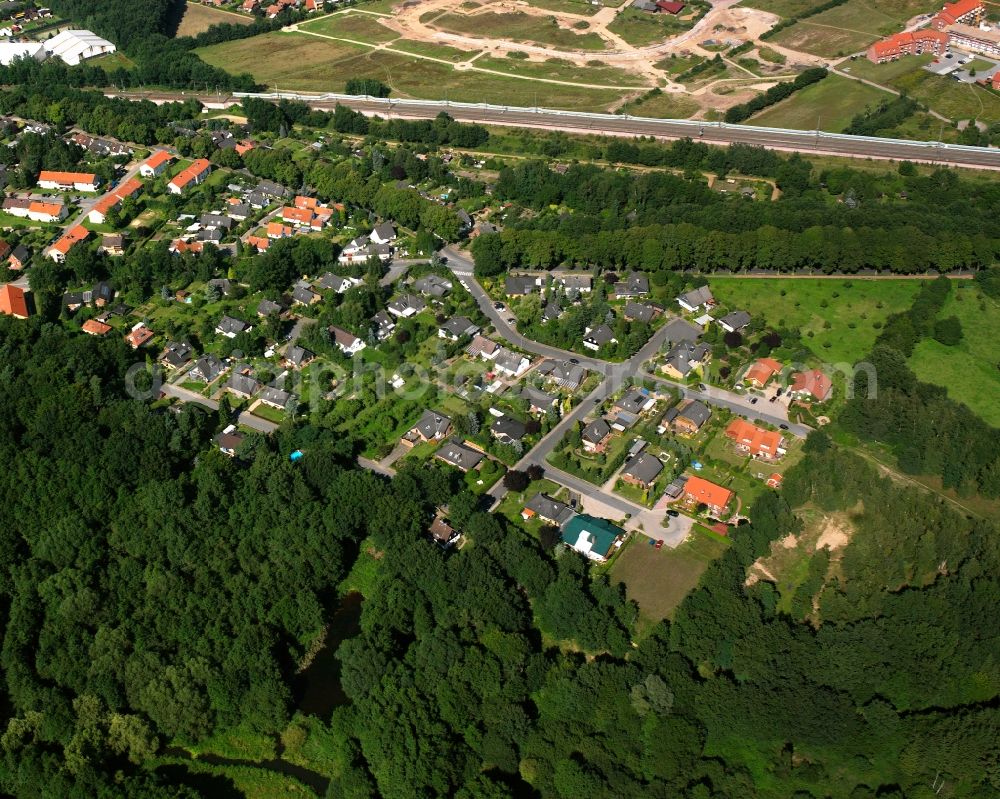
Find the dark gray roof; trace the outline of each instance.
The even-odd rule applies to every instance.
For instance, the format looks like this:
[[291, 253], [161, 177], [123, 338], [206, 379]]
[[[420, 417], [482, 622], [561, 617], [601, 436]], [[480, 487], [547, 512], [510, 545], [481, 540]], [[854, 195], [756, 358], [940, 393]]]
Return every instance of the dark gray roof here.
[[318, 295], [309, 289], [300, 286], [294, 289], [291, 294], [292, 298], [297, 302], [303, 304], [308, 305], [317, 299]]
[[222, 228], [228, 231], [233, 225], [235, 221], [228, 216], [224, 215], [211, 213], [201, 214], [200, 223], [203, 227], [216, 228]]
[[615, 407], [627, 413], [633, 414], [637, 414], [641, 412], [644, 405], [650, 398], [648, 392], [640, 389], [633, 388], [623, 396], [620, 400], [615, 403]]
[[520, 396], [529, 402], [532, 407], [543, 409], [549, 408], [557, 401], [557, 397], [532, 386], [523, 386]]
[[659, 309], [652, 305], [643, 303], [629, 302], [624, 306], [624, 316], [632, 320], [648, 323], [652, 321]]
[[527, 432], [525, 424], [518, 420], [508, 415], [504, 415], [495, 419], [491, 426], [491, 430], [494, 435], [499, 438], [518, 440], [522, 439]]
[[449, 281], [435, 274], [429, 274], [415, 280], [413, 284], [413, 289], [422, 294], [438, 297], [442, 297], [452, 290], [452, 283]]
[[283, 310], [281, 305], [273, 301], [264, 298], [257, 306], [257, 315], [266, 316], [272, 314], [279, 313]]
[[525, 358], [521, 353], [502, 347], [493, 360], [495, 365], [500, 369], [512, 374], [517, 374]]
[[553, 499], [542, 493], [537, 493], [526, 502], [525, 507], [533, 511], [542, 519], [551, 522], [560, 526], [574, 516], [575, 512], [566, 504]]
[[234, 370], [225, 387], [242, 394], [251, 396], [261, 389], [261, 383], [251, 375], [242, 374]]
[[190, 344], [186, 342], [169, 342], [160, 357], [161, 360], [176, 368], [182, 366], [190, 360], [193, 354], [193, 350]]
[[314, 353], [303, 347], [296, 344], [289, 347], [284, 359], [296, 366], [300, 366], [314, 358]]
[[578, 364], [573, 364], [568, 361], [560, 361], [546, 360], [538, 367], [537, 371], [563, 387], [573, 389], [577, 388], [583, 381], [585, 376], [585, 369]]
[[194, 379], [199, 379], [207, 383], [211, 383], [220, 376], [224, 368], [223, 364], [215, 355], [205, 355], [196, 360], [194, 364], [187, 374]]
[[216, 288], [224, 295], [229, 295], [232, 290], [232, 285], [230, 280], [225, 278], [218, 278], [214, 279], [210, 279], [207, 284]]
[[683, 301], [687, 306], [696, 308], [702, 305], [713, 303], [714, 298], [708, 284], [681, 294], [676, 300]]
[[396, 324], [386, 311], [380, 311], [373, 316], [371, 321], [375, 329], [376, 336], [383, 338], [389, 335]]
[[451, 441], [445, 443], [436, 454], [437, 457], [454, 466], [467, 470], [474, 468], [484, 459], [484, 454], [459, 442]]
[[694, 344], [689, 341], [682, 341], [671, 348], [666, 355], [666, 364], [673, 368], [684, 377], [694, 368], [693, 364], [701, 363], [711, 349], [706, 343]]
[[279, 406], [283, 408], [287, 405], [292, 396], [290, 392], [272, 386], [268, 386], [261, 390], [259, 397], [262, 401], [275, 406]]
[[466, 317], [462, 316], [453, 317], [442, 324], [441, 328], [451, 335], [459, 337], [466, 335], [472, 335], [479, 330], [479, 327]]
[[115, 291], [112, 285], [106, 281], [101, 281], [93, 285], [91, 292], [93, 302], [103, 301], [105, 303], [111, 302], [114, 299]]
[[727, 326], [737, 331], [741, 329], [750, 323], [751, 317], [749, 313], [745, 311], [733, 311], [718, 320], [720, 325]]
[[353, 285], [352, 281], [345, 277], [334, 274], [330, 272], [325, 272], [319, 279], [316, 285], [321, 288], [335, 290], [339, 292], [345, 290]]
[[700, 336], [701, 332], [699, 328], [683, 319], [678, 318], [672, 320], [665, 325], [665, 331], [666, 341], [675, 344], [682, 341], [694, 341]]
[[387, 308], [391, 311], [395, 311], [401, 314], [409, 309], [413, 309], [418, 312], [422, 311], [427, 307], [425, 302], [418, 296], [411, 294], [404, 294], [388, 304]]
[[631, 460], [622, 472], [622, 476], [629, 476], [647, 485], [653, 482], [663, 470], [663, 465], [658, 458], [648, 453], [643, 452]]
[[649, 283], [647, 278], [643, 275], [637, 272], [633, 272], [624, 277], [625, 279], [614, 284], [614, 291], [617, 296], [635, 296], [649, 292]]
[[447, 434], [447, 432], [451, 425], [450, 418], [427, 408], [414, 427], [425, 439], [431, 439], [440, 438]]
[[376, 236], [384, 241], [395, 237], [396, 233], [394, 225], [390, 222], [384, 222], [375, 226], [373, 230], [373, 236]]
[[597, 419], [586, 426], [582, 433], [582, 438], [586, 441], [590, 443], [596, 444], [602, 441], [610, 432], [610, 425], [603, 419]]
[[534, 277], [523, 275], [510, 275], [505, 278], [505, 293], [509, 295], [519, 295], [531, 293], [538, 289]]
[[237, 334], [245, 330], [249, 327], [245, 322], [227, 315], [222, 317], [215, 330], [222, 334]]
[[705, 423], [711, 417], [711, 411], [705, 404], [698, 400], [692, 400], [684, 407], [678, 409], [678, 416], [686, 419], [692, 422], [699, 427]]
[[548, 321], [557, 319], [562, 314], [563, 310], [561, 306], [557, 300], [550, 300], [545, 306], [542, 313], [542, 318]]
[[556, 278], [557, 282], [567, 289], [584, 290], [588, 290], [592, 288], [593, 279], [592, 275], [562, 275]]
[[609, 326], [603, 324], [587, 332], [584, 337], [584, 341], [593, 343], [598, 346], [602, 346], [613, 341], [615, 337], [613, 332]]

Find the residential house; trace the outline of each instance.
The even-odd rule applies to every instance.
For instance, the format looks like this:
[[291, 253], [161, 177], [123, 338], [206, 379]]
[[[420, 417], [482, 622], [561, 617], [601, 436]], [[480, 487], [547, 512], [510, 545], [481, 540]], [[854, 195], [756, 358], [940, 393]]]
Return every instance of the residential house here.
[[204, 355], [196, 360], [194, 364], [188, 372], [187, 377], [194, 380], [206, 383], [212, 383], [220, 377], [225, 369], [224, 364], [215, 355]]
[[587, 425], [582, 432], [581, 437], [582, 443], [585, 451], [592, 453], [604, 451], [608, 440], [611, 435], [611, 428], [606, 420], [599, 418]]
[[396, 324], [386, 311], [380, 311], [372, 317], [372, 330], [375, 337], [378, 341], [384, 341], [391, 336], [396, 326]]
[[141, 176], [145, 178], [152, 178], [157, 177], [165, 171], [172, 160], [174, 160], [174, 156], [165, 150], [157, 150], [140, 166], [139, 171]]
[[832, 380], [821, 371], [814, 369], [803, 372], [795, 372], [792, 376], [792, 383], [789, 389], [790, 394], [803, 398], [811, 398], [818, 402], [825, 402], [831, 394], [832, 388]]
[[315, 358], [315, 354], [303, 347], [296, 344], [292, 344], [288, 348], [283, 358], [283, 364], [287, 367], [299, 369], [303, 367]]
[[237, 198], [229, 198], [226, 213], [228, 217], [235, 221], [240, 222], [247, 220], [252, 215], [252, 210], [249, 204], [238, 200]]
[[236, 221], [227, 215], [215, 213], [206, 213], [201, 215], [199, 222], [202, 227], [212, 229], [220, 229], [229, 232]]
[[675, 430], [692, 435], [698, 432], [711, 416], [711, 411], [708, 406], [698, 400], [688, 400], [682, 401], [677, 407], [677, 414], [673, 419], [672, 424]]
[[609, 344], [618, 343], [609, 325], [603, 324], [595, 328], [586, 328], [583, 340], [583, 345], [587, 348], [594, 351], [599, 351], [601, 347]]
[[502, 443], [508, 444], [521, 441], [527, 433], [527, 429], [525, 424], [515, 418], [508, 415], [503, 415], [496, 418], [491, 425], [490, 429], [492, 436]]
[[70, 312], [74, 312], [84, 305], [90, 299], [84, 297], [84, 292], [65, 292], [62, 297], [63, 306]]
[[649, 293], [649, 285], [648, 278], [641, 274], [636, 272], [632, 272], [626, 276], [624, 280], [614, 283], [614, 293], [617, 298], [631, 298], [643, 296]]
[[428, 529], [431, 538], [442, 547], [447, 547], [453, 543], [460, 537], [460, 533], [452, 527], [448, 521], [437, 514]]
[[624, 531], [607, 520], [584, 514], [578, 514], [570, 519], [563, 528], [562, 541], [579, 553], [594, 561], [605, 561], [619, 542], [623, 540]]
[[129, 344], [132, 349], [137, 349], [150, 341], [154, 336], [154, 332], [147, 327], [141, 322], [133, 326], [130, 331], [125, 337], [125, 341]]
[[744, 375], [743, 380], [760, 389], [764, 388], [774, 376], [782, 371], [783, 365], [779, 362], [771, 358], [768, 357], [759, 359], [753, 364], [749, 368]]
[[737, 417], [732, 420], [725, 430], [725, 435], [733, 441], [738, 449], [748, 454], [753, 458], [768, 460], [773, 460], [785, 455], [784, 441], [780, 433], [763, 429], [742, 418]]
[[262, 318], [265, 318], [271, 315], [280, 315], [284, 309], [279, 303], [263, 298], [257, 307], [257, 315]]
[[116, 292], [111, 284], [106, 281], [99, 281], [92, 286], [90, 300], [96, 308], [102, 308], [111, 303], [115, 299]]
[[679, 305], [686, 311], [693, 313], [704, 307], [706, 310], [716, 304], [713, 294], [709, 286], [705, 285], [684, 293], [676, 298]]
[[242, 399], [249, 399], [254, 395], [262, 388], [262, 384], [253, 376], [249, 367], [243, 366], [237, 366], [224, 386], [224, 389]]
[[18, 244], [13, 250], [7, 259], [8, 267], [13, 270], [20, 271], [24, 269], [30, 262], [30, 253], [24, 245]]
[[252, 326], [243, 321], [227, 315], [222, 317], [215, 329], [216, 334], [232, 339], [241, 333], [252, 331]]
[[469, 319], [463, 316], [457, 316], [449, 319], [440, 325], [438, 329], [438, 337], [453, 341], [457, 341], [461, 338], [467, 336], [472, 336], [479, 332], [480, 328]]
[[77, 225], [69, 230], [50, 247], [48, 253], [49, 258], [58, 263], [63, 263], [71, 249], [81, 242], [87, 240], [90, 235], [90, 231], [81, 225]]
[[751, 317], [749, 313], [745, 311], [739, 310], [728, 313], [716, 321], [727, 333], [738, 332], [744, 329], [751, 322]]
[[129, 198], [141, 191], [143, 184], [138, 179], [132, 178], [125, 181], [106, 194], [97, 201], [88, 213], [89, 220], [95, 224], [104, 224], [109, 213], [120, 206], [124, 200]]
[[545, 414], [551, 409], [558, 408], [558, 396], [550, 394], [532, 386], [524, 386], [520, 393], [520, 397], [528, 402], [530, 412], [537, 414]]
[[466, 349], [466, 353], [473, 357], [479, 357], [485, 360], [493, 360], [499, 353], [502, 348], [498, 343], [481, 335], [476, 335], [471, 343]]
[[552, 299], [547, 302], [542, 310], [541, 319], [542, 323], [544, 324], [548, 322], [557, 320], [562, 314], [564, 309], [562, 307], [558, 299]]
[[124, 244], [125, 240], [123, 234], [107, 234], [102, 237], [102, 242], [99, 248], [99, 252], [114, 257], [123, 256], [125, 252], [125, 248]]
[[401, 443], [405, 446], [413, 446], [419, 443], [444, 440], [450, 432], [452, 427], [450, 418], [427, 408], [413, 427], [403, 436]]
[[495, 369], [509, 378], [515, 378], [519, 377], [527, 371], [530, 366], [530, 359], [523, 355], [507, 348], [501, 347], [493, 359]]
[[2, 211], [19, 218], [26, 218], [36, 222], [53, 223], [62, 221], [68, 214], [67, 208], [61, 201], [45, 200], [34, 200], [29, 197], [8, 197], [3, 200]]
[[509, 296], [521, 296], [533, 293], [542, 285], [542, 279], [527, 275], [508, 275], [505, 279], [505, 293]]
[[665, 340], [671, 344], [676, 344], [682, 342], [695, 342], [701, 336], [701, 329], [683, 319], [678, 318], [670, 320], [664, 327]]
[[689, 476], [684, 486], [684, 496], [688, 501], [706, 505], [713, 515], [719, 516], [723, 513], [733, 496], [733, 492], [697, 476]]
[[194, 352], [190, 344], [186, 342], [169, 342], [159, 357], [159, 362], [167, 368], [175, 369], [180, 368], [189, 362], [193, 356]]
[[371, 241], [378, 245], [386, 245], [396, 240], [397, 234], [393, 223], [389, 222], [384, 222], [374, 227], [370, 235]]
[[632, 388], [623, 395], [613, 406], [613, 411], [637, 415], [649, 410], [654, 406], [655, 400], [650, 396], [650, 392], [646, 389], [642, 388]]
[[314, 292], [306, 286], [301, 285], [297, 285], [292, 289], [291, 298], [293, 303], [308, 306], [317, 303], [322, 299], [321, 295]]
[[326, 290], [332, 290], [339, 294], [343, 294], [348, 290], [363, 283], [361, 279], [336, 275], [330, 272], [325, 272], [319, 279], [316, 284], [319, 288]]
[[664, 468], [662, 462], [657, 458], [649, 453], [643, 452], [630, 460], [620, 474], [620, 479], [626, 483], [647, 490], [651, 488]]
[[7, 283], [0, 286], [0, 314], [8, 315], [20, 319], [27, 319], [30, 315], [27, 293], [25, 289]]
[[543, 493], [536, 493], [527, 501], [521, 514], [525, 520], [536, 517], [550, 524], [561, 527], [575, 515], [575, 511], [569, 506], [562, 502], [555, 500]]
[[581, 365], [566, 361], [544, 360], [537, 369], [538, 373], [562, 388], [572, 391], [578, 389], [584, 380], [586, 371]]
[[366, 343], [350, 332], [336, 326], [330, 326], [328, 330], [333, 341], [343, 354], [348, 355], [353, 355], [366, 347]]
[[213, 228], [203, 228], [198, 232], [197, 237], [198, 241], [203, 244], [212, 244], [216, 246], [220, 246], [225, 236], [223, 229]]
[[387, 311], [397, 317], [406, 318], [411, 317], [422, 311], [427, 307], [425, 302], [418, 296], [411, 294], [404, 294], [391, 301], [387, 306]]
[[267, 223], [265, 230], [267, 238], [271, 240], [278, 240], [292, 237], [294, 234], [294, 230], [288, 226], [276, 221], [271, 221]]
[[221, 452], [229, 457], [234, 457], [240, 445], [245, 438], [244, 434], [238, 431], [235, 425], [229, 425], [220, 433], [214, 438], [214, 442]]
[[205, 159], [196, 159], [186, 168], [173, 177], [169, 182], [167, 187], [169, 192], [176, 195], [180, 195], [189, 187], [201, 184], [207, 178], [211, 171], [211, 165], [209, 161]]
[[626, 321], [634, 321], [649, 324], [662, 312], [662, 309], [655, 305], [647, 303], [627, 302], [623, 311], [623, 315]]
[[342, 266], [360, 262], [366, 262], [371, 258], [375, 258], [384, 263], [390, 260], [392, 256], [392, 249], [389, 244], [375, 242], [367, 234], [354, 239], [345, 246], [338, 257], [338, 261]]
[[686, 379], [693, 370], [701, 367], [709, 361], [711, 356], [711, 348], [705, 343], [696, 344], [689, 341], [682, 341], [671, 348], [666, 355], [662, 370], [667, 375], [678, 380]]
[[82, 324], [81, 329], [86, 334], [94, 336], [106, 336], [112, 329], [112, 327], [104, 322], [99, 321], [96, 319], [88, 319]]
[[262, 403], [279, 410], [284, 410], [288, 408], [294, 396], [290, 392], [271, 386], [267, 386], [260, 391], [258, 398]]
[[453, 284], [449, 281], [435, 274], [429, 274], [415, 280], [412, 287], [416, 291], [423, 295], [437, 298], [441, 298], [445, 296], [452, 290]]
[[435, 458], [464, 472], [474, 469], [486, 457], [483, 453], [463, 443], [452, 440], [444, 444], [435, 454]]
[[85, 173], [43, 170], [39, 173], [38, 184], [39, 188], [66, 192], [70, 191], [97, 192], [100, 180], [94, 173]]
[[562, 286], [567, 292], [582, 293], [588, 293], [592, 290], [593, 278], [591, 275], [561, 275], [555, 278], [556, 282]]

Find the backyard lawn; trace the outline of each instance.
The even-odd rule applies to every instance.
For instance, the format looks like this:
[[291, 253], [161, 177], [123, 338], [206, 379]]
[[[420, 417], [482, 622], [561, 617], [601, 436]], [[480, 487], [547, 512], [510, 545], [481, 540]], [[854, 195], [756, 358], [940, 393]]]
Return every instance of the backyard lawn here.
[[744, 309], [754, 316], [763, 317], [771, 326], [801, 330], [803, 343], [819, 357], [830, 362], [856, 362], [867, 355], [879, 332], [875, 324], [881, 324], [890, 314], [908, 309], [922, 282], [915, 280], [867, 280], [856, 278], [835, 279], [781, 278], [712, 278], [710, 283], [717, 300], [728, 307]]
[[962, 321], [963, 340], [955, 346], [946, 346], [932, 339], [925, 339], [918, 344], [910, 360], [910, 365], [920, 380], [945, 387], [951, 398], [964, 403], [991, 425], [1000, 427], [1000, 350], [995, 339], [987, 331], [995, 330], [1000, 323], [1000, 303], [987, 297], [974, 285], [965, 284], [965, 288], [954, 288], [938, 318], [956, 316]]
[[627, 597], [638, 604], [640, 611], [640, 630], [644, 632], [663, 619], [671, 617], [674, 610], [682, 600], [698, 583], [709, 563], [723, 553], [729, 544], [725, 539], [696, 529], [687, 540], [674, 549], [664, 548], [656, 550], [645, 535], [635, 534], [617, 556], [609, 571], [609, 578], [616, 583], [625, 583]]

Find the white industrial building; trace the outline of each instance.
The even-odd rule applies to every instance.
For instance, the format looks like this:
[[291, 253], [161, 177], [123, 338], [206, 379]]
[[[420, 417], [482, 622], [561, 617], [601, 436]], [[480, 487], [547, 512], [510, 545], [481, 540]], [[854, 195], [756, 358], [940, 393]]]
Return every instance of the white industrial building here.
[[116, 52], [116, 46], [112, 43], [87, 30], [65, 30], [43, 43], [44, 49], [49, 55], [57, 57], [70, 65], [77, 65], [87, 59]]
[[9, 66], [16, 58], [31, 58], [37, 61], [43, 61], [47, 55], [42, 44], [34, 42], [0, 42], [0, 65]]

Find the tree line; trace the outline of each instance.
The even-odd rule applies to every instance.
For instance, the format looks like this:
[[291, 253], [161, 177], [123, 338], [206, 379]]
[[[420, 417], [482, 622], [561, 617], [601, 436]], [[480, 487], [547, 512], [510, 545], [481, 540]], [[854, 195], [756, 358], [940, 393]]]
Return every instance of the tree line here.
[[781, 82], [773, 86], [749, 101], [729, 108], [724, 115], [725, 122], [733, 124], [741, 122], [749, 118], [754, 114], [789, 97], [796, 92], [824, 79], [828, 74], [827, 69], [820, 67], [803, 70], [793, 81]]

